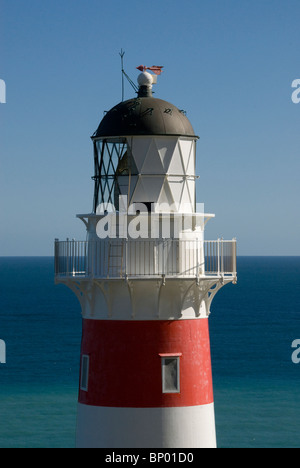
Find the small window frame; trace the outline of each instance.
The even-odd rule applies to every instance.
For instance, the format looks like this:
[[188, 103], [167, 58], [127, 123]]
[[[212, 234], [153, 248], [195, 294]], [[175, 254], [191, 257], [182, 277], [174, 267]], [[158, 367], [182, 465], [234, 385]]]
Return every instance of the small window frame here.
[[87, 392], [88, 392], [89, 380], [89, 374], [90, 360], [90, 356], [88, 355], [82, 355], [81, 360], [81, 367], [80, 386], [80, 390]]
[[[160, 354], [161, 360], [162, 385], [162, 393], [165, 394], [178, 394], [181, 392], [180, 377], [180, 357], [183, 355], [180, 353], [174, 353], [170, 354]], [[176, 368], [176, 382], [173, 388], [170, 388], [167, 383], [168, 379], [168, 377], [166, 371], [167, 367], [166, 365], [168, 361], [174, 361], [174, 368]]]

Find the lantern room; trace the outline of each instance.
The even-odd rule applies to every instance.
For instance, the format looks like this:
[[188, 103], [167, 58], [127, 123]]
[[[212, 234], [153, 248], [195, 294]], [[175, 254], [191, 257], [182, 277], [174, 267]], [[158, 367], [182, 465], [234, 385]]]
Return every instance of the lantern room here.
[[142, 72], [138, 79], [140, 86], [137, 97], [120, 103], [107, 112], [93, 136], [95, 172], [94, 177], [95, 184], [93, 209], [96, 214], [99, 205], [102, 211], [126, 211], [131, 206], [146, 206], [147, 210], [154, 212], [195, 213], [196, 206], [195, 195], [195, 187], [196, 173], [195, 168], [196, 142], [198, 138], [184, 112], [169, 102], [152, 97], [152, 75], [147, 72]]

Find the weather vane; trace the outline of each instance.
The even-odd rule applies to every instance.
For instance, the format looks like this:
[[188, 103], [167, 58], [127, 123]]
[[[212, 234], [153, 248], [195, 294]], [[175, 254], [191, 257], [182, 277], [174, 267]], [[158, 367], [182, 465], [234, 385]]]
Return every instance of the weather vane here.
[[[119, 54], [121, 58], [121, 63], [122, 83], [122, 103], [124, 100], [124, 77], [125, 77], [136, 92], [138, 92], [138, 88], [135, 84], [127, 74], [124, 69], [124, 58], [125, 52], [122, 48]], [[156, 75], [162, 75], [160, 74], [164, 71], [161, 69], [165, 67], [161, 66], [153, 66], [149, 67], [142, 65], [140, 65], [137, 69], [142, 72], [144, 72], [148, 70], [152, 72]]]
[[157, 75], [160, 75], [162, 72], [162, 68], [165, 68], [162, 66], [155, 66], [147, 67], [143, 65], [140, 65], [140, 66], [136, 68], [142, 72], [145, 72], [146, 70], [150, 70]]

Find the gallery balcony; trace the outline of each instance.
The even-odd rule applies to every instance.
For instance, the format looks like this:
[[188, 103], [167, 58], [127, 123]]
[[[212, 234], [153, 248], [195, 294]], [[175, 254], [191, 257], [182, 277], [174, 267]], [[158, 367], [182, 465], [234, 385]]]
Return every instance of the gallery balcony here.
[[102, 280], [106, 279], [117, 280], [130, 278], [147, 279], [162, 277], [166, 279], [187, 278], [187, 279], [222, 278], [235, 282], [237, 273], [237, 257], [236, 240], [226, 240], [220, 239], [213, 241], [187, 240], [158, 240], [152, 239], [148, 240], [110, 239], [101, 240], [97, 241], [77, 241], [73, 240], [61, 241], [55, 240], [55, 276], [57, 282], [63, 282], [68, 279], [97, 279]]

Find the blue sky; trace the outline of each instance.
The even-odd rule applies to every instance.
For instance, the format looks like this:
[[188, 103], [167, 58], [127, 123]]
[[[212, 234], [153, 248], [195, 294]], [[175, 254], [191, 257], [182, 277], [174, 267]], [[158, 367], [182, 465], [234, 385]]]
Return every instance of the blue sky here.
[[[197, 202], [204, 202], [207, 212], [215, 213], [217, 218], [208, 224], [206, 239], [238, 237], [240, 255], [300, 255], [299, 179], [300, 171], [300, 105], [292, 103], [292, 81], [300, 77], [300, 0], [155, 0], [148, 2], [133, 0], [50, 0], [0, 0], [0, 79], [5, 80], [7, 88], [7, 104], [0, 104], [0, 255], [52, 255], [54, 237], [85, 239], [85, 228], [74, 215], [91, 211], [93, 191], [93, 152], [90, 137], [103, 117], [103, 113], [121, 100], [120, 49], [125, 49], [125, 70], [136, 81], [138, 65], [164, 65], [164, 71], [155, 90], [155, 96], [164, 99], [185, 110], [197, 134], [201, 137], [197, 149], [199, 181], [197, 187]], [[125, 98], [133, 97], [133, 89], [126, 85]]]

